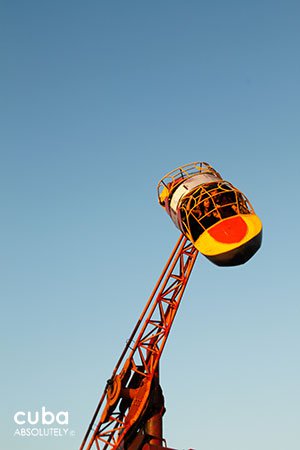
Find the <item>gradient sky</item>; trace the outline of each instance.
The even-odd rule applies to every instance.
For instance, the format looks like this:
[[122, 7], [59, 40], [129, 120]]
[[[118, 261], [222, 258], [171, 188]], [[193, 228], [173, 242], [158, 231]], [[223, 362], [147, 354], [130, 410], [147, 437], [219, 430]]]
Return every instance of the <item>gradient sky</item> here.
[[[243, 267], [218, 268], [199, 256], [161, 361], [161, 381], [166, 400], [165, 437], [169, 446], [181, 450], [300, 450], [299, 270], [299, 211], [300, 9], [298, 0], [211, 1], [179, 0], [126, 1], [2, 0], [0, 4], [1, 76], [0, 190], [1, 196], [0, 294], [1, 298], [1, 448], [7, 450], [77, 450], [103, 390], [130, 333], [178, 237], [178, 231], [156, 201], [156, 184], [169, 170], [193, 161], [206, 161], [247, 195], [264, 224], [264, 239], [261, 251]], [[68, 410], [74, 438], [14, 438], [13, 414], [17, 411], [41, 411], [42, 405], [53, 411]]]

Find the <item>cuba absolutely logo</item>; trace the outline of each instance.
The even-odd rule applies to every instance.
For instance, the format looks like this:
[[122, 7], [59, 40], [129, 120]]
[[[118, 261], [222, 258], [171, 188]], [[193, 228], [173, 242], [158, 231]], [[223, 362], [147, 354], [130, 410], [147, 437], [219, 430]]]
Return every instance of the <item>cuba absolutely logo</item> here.
[[69, 429], [69, 411], [60, 411], [56, 413], [48, 410], [43, 406], [40, 411], [17, 411], [14, 415], [14, 421], [17, 426], [13, 436], [30, 437], [53, 437], [74, 436], [75, 432]]

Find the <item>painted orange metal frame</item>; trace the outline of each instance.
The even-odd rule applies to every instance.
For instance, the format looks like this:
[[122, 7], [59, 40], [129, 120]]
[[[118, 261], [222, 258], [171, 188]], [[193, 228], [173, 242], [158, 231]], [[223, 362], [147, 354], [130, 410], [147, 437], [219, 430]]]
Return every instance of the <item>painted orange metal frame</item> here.
[[107, 384], [79, 450], [116, 450], [129, 448], [131, 442], [139, 432], [143, 437], [147, 432], [145, 425], [153, 409], [153, 385], [158, 368], [159, 361], [164, 348], [185, 289], [198, 254], [198, 251], [187, 238], [181, 235], [172, 252], [165, 266], [127, 343]]

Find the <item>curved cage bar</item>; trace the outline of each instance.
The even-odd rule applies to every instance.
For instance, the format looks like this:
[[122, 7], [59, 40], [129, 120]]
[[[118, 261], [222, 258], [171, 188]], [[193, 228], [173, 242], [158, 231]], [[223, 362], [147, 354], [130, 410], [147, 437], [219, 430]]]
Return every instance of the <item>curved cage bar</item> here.
[[183, 233], [188, 235], [195, 241], [203, 232], [223, 219], [237, 215], [254, 214], [253, 208], [246, 196], [230, 183], [226, 182], [211, 183], [205, 184], [190, 192], [188, 196], [184, 197], [180, 203], [178, 213], [180, 229]]
[[[207, 175], [218, 179], [222, 179], [221, 175], [211, 166], [205, 162], [194, 162], [179, 167], [168, 173], [162, 178], [158, 184], [157, 190], [160, 203], [163, 204], [164, 200], [167, 196], [171, 194], [175, 187], [178, 187], [180, 183], [198, 175]], [[202, 177], [203, 181], [206, 178]]]

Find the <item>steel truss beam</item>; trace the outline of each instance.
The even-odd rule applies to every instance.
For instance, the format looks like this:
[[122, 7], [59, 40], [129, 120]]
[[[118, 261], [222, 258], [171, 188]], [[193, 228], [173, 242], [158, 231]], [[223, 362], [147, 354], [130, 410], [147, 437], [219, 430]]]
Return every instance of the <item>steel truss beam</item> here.
[[79, 450], [117, 450], [126, 449], [137, 433], [145, 433], [144, 426], [150, 415], [156, 412], [151, 389], [160, 358], [164, 348], [198, 253], [197, 249], [182, 234], [173, 250], [171, 255], [135, 327], [107, 384]]

